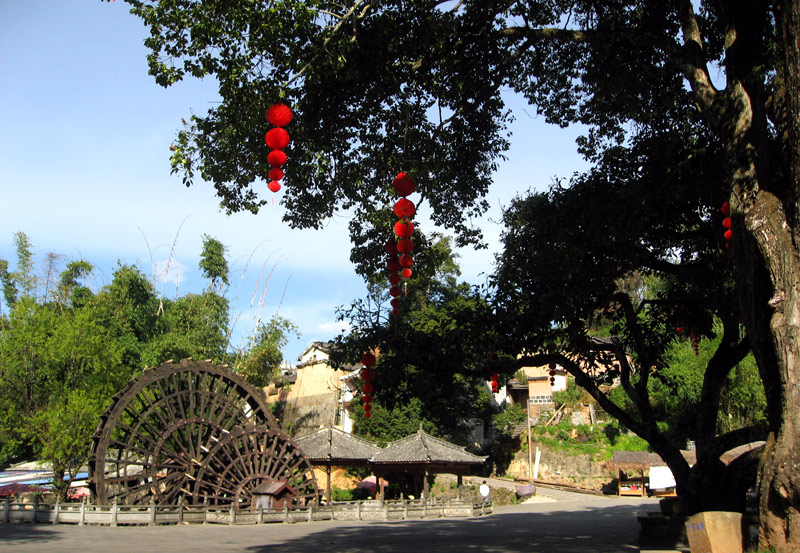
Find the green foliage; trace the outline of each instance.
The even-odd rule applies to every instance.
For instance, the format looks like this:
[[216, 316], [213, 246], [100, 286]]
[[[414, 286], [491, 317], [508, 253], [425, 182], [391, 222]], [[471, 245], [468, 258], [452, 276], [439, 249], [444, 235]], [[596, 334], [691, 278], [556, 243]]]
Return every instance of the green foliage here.
[[372, 402], [371, 418], [365, 418], [363, 409], [360, 400], [354, 401], [353, 426], [353, 433], [359, 436], [378, 443], [379, 445], [384, 446], [388, 443], [408, 436], [415, 433], [421, 428], [431, 435], [440, 436], [441, 434], [435, 424], [426, 418], [426, 410], [422, 400], [413, 397], [407, 404], [397, 405], [390, 409], [385, 408], [377, 401]]
[[[92, 265], [85, 261], [69, 261], [57, 279], [50, 275], [42, 285], [49, 288], [43, 293], [34, 287], [37, 281], [24, 275], [35, 274], [31, 245], [21, 232], [15, 235], [21, 263], [12, 273], [5, 262], [0, 265], [0, 276], [13, 294], [7, 294], [8, 316], [0, 315], [0, 467], [13, 459], [35, 455], [53, 464], [58, 492], [63, 495], [75, 470], [84, 463], [99, 416], [114, 394], [131, 378], [148, 366], [155, 366], [170, 358], [195, 357], [225, 363], [233, 356], [227, 349], [229, 340], [229, 307], [227, 299], [210, 289], [201, 294], [189, 294], [173, 299], [159, 298], [148, 279], [134, 266], [119, 264], [109, 284], [95, 294], [80, 282], [91, 273]], [[259, 329], [259, 341], [251, 350], [237, 352], [238, 359], [269, 361], [271, 368], [279, 363], [287, 334], [296, 330], [289, 321], [277, 317]], [[47, 256], [48, 273], [53, 271], [58, 255]]]
[[567, 389], [565, 390], [554, 392], [553, 397], [556, 404], [559, 405], [575, 406], [581, 403], [583, 392], [583, 388], [576, 385], [574, 377], [568, 377], [567, 382]]
[[259, 387], [264, 387], [277, 377], [283, 357], [282, 351], [291, 336], [299, 334], [297, 327], [288, 320], [276, 315], [267, 323], [259, 326], [252, 342], [247, 349], [237, 353], [233, 366], [234, 370], [244, 376], [252, 385]]
[[369, 491], [365, 488], [341, 489], [335, 486], [332, 486], [332, 491], [333, 501], [357, 501], [364, 500], [369, 498]]
[[531, 432], [532, 441], [543, 445], [553, 450], [575, 455], [589, 455], [596, 456], [598, 460], [608, 461], [612, 458], [614, 450], [623, 451], [651, 451], [647, 442], [641, 438], [620, 429], [618, 423], [609, 423], [595, 426], [587, 425], [574, 426], [568, 422], [563, 422], [552, 427], [536, 426], [532, 427]]
[[227, 248], [221, 242], [207, 235], [203, 235], [203, 248], [200, 261], [199, 266], [204, 276], [210, 280], [210, 290], [215, 290], [218, 284], [229, 285], [229, 270], [227, 260], [225, 256]]
[[506, 404], [503, 411], [493, 416], [493, 425], [496, 431], [502, 434], [509, 434], [517, 424], [525, 423], [526, 417], [526, 413], [520, 405], [514, 404]]

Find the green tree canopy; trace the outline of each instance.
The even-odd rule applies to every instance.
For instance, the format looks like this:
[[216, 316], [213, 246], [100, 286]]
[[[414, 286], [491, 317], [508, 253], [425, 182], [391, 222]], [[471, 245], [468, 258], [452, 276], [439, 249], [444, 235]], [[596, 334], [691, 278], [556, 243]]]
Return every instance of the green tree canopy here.
[[[772, 437], [767, 446], [760, 485], [762, 542], [782, 550], [796, 549], [800, 478], [781, 467], [800, 467], [800, 423], [798, 374], [800, 311], [794, 307], [800, 299], [800, 224], [800, 2], [796, 0], [757, 2], [658, 0], [551, 2], [496, 1], [434, 2], [391, 0], [377, 3], [312, 1], [150, 2], [127, 0], [151, 30], [149, 64], [156, 81], [165, 87], [187, 76], [218, 78], [221, 104], [191, 120], [173, 144], [172, 166], [190, 184], [197, 174], [214, 185], [226, 209], [255, 211], [265, 201], [257, 188], [267, 171], [263, 114], [268, 105], [283, 98], [295, 109], [285, 203], [290, 225], [316, 227], [338, 209], [350, 209], [355, 245], [390, 197], [388, 186], [395, 171], [408, 170], [418, 178], [425, 206], [436, 223], [456, 231], [459, 244], [479, 238], [469, 219], [483, 210], [492, 172], [507, 148], [509, 115], [501, 93], [505, 87], [523, 95], [547, 121], [564, 126], [578, 122], [589, 126], [578, 147], [592, 163], [607, 163], [620, 146], [634, 187], [644, 183], [637, 168], [657, 169], [643, 198], [646, 208], [632, 205], [631, 218], [650, 220], [656, 233], [662, 217], [673, 217], [667, 207], [685, 200], [678, 192], [693, 183], [706, 208], [730, 200], [736, 298], [765, 387]], [[665, 186], [672, 200], [661, 206], [648, 203], [649, 192]], [[697, 160], [720, 171], [685, 180]], [[651, 245], [646, 234], [633, 243], [646, 255]], [[708, 251], [701, 232], [699, 248], [686, 244], [684, 251]]]

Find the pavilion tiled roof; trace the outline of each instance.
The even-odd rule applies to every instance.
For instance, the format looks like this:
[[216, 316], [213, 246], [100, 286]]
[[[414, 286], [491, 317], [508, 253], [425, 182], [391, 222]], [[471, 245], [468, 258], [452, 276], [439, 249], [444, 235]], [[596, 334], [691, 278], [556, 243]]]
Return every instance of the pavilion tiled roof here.
[[419, 463], [464, 464], [483, 464], [488, 456], [478, 456], [468, 452], [464, 448], [432, 436], [420, 429], [417, 433], [390, 443], [371, 458], [371, 463]]
[[333, 427], [326, 427], [295, 440], [310, 461], [368, 461], [382, 449], [373, 443]]

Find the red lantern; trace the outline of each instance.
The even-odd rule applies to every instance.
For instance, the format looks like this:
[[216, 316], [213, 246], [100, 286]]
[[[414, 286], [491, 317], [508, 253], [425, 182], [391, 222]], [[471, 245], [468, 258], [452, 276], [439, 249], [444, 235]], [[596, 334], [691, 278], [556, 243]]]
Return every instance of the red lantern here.
[[394, 308], [398, 308], [402, 302], [403, 301], [399, 298], [393, 298], [390, 302], [391, 306]]
[[282, 167], [286, 163], [287, 159], [287, 155], [281, 150], [271, 150], [267, 158], [268, 162], [271, 167]]
[[727, 240], [731, 240], [732, 238], [732, 230], [728, 229], [724, 234], [724, 238]]
[[389, 291], [390, 295], [395, 298], [399, 296], [402, 292], [399, 286], [392, 286]]
[[278, 168], [273, 168], [269, 171], [268, 175], [269, 179], [270, 179], [274, 181], [278, 181], [284, 178], [285, 175], [282, 169]]
[[401, 273], [402, 278], [404, 279], [408, 279], [412, 276], [412, 272], [411, 269], [407, 268], [404, 268]]
[[282, 150], [288, 146], [290, 139], [289, 134], [284, 128], [277, 127], [268, 131], [265, 136], [265, 142], [267, 146], [274, 150]]
[[365, 367], [361, 372], [361, 378], [366, 382], [371, 382], [374, 378], [374, 370], [368, 367]]
[[370, 412], [372, 408], [370, 403], [365, 403], [364, 405], [363, 403], [363, 408], [366, 414]]
[[409, 238], [413, 234], [414, 230], [414, 225], [410, 220], [404, 219], [397, 222], [394, 227], [395, 234], [401, 238]]
[[399, 284], [401, 280], [401, 278], [400, 274], [394, 272], [389, 275], [388, 280], [390, 284], [394, 286]]
[[550, 381], [552, 387], [553, 385], [554, 387], [555, 379], [554, 377], [550, 377]]
[[374, 390], [374, 386], [370, 383], [368, 382], [364, 384], [363, 391], [365, 395], [371, 395]]
[[361, 364], [368, 368], [374, 365], [376, 361], [375, 355], [370, 352], [365, 352], [362, 356], [361, 360]]
[[552, 370], [556, 369], [556, 364], [554, 363], [549, 363], [548, 367], [551, 371]]
[[399, 172], [393, 182], [393, 186], [398, 196], [405, 197], [411, 194], [415, 191], [415, 183], [411, 176], [406, 174], [405, 172]]
[[367, 411], [364, 413], [364, 417], [366, 418], [370, 418], [371, 416], [371, 412]]
[[723, 203], [721, 207], [721, 211], [725, 216], [729, 216], [730, 214], [730, 205], [728, 201], [727, 201]]
[[399, 308], [396, 307], [392, 309], [391, 314], [394, 316], [398, 316], [400, 312], [399, 309]]
[[293, 115], [289, 107], [282, 103], [276, 103], [268, 108], [265, 115], [268, 122], [277, 127], [283, 127], [287, 125], [291, 122]]
[[387, 262], [387, 268], [392, 272], [398, 272], [403, 268], [400, 264], [399, 259], [395, 256], [389, 258]]
[[555, 377], [556, 371], [554, 370], [550, 370], [549, 372], [549, 376], [553, 377], [554, 375]]
[[410, 254], [413, 250], [413, 242], [408, 239], [400, 239], [396, 244], [396, 251], [403, 254]]
[[277, 181], [272, 180], [268, 184], [268, 189], [274, 193], [279, 191], [281, 188], [281, 184]]
[[365, 403], [371, 403], [373, 399], [371, 395], [364, 395], [362, 398], [362, 402]]
[[412, 266], [413, 262], [413, 259], [411, 255], [405, 254], [401, 256], [400, 256], [398, 261], [401, 267], [408, 267]]
[[398, 252], [398, 244], [393, 237], [385, 244], [385, 250], [388, 254], [392, 255], [396, 255]]
[[395, 203], [393, 210], [396, 216], [400, 219], [410, 218], [414, 215], [416, 211], [415, 206], [413, 202], [405, 198], [402, 198]]
[[723, 227], [730, 229], [731, 227], [731, 219], [730, 217], [726, 217], [722, 222]]

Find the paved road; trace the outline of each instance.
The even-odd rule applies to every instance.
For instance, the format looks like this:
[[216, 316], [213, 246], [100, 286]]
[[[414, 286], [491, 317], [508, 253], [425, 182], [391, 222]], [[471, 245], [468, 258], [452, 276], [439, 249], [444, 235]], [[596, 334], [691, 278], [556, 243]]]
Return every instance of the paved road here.
[[63, 525], [0, 525], [0, 551], [11, 553], [170, 553], [188, 551], [201, 551], [213, 553], [316, 553], [334, 551], [341, 553], [367, 552], [372, 553], [410, 552], [415, 553], [603, 553], [638, 552], [638, 525], [635, 515], [637, 511], [657, 508], [655, 499], [600, 497], [550, 490], [540, 490], [540, 496], [550, 498], [496, 509], [494, 515], [467, 519], [441, 519], [379, 523], [327, 521], [253, 526], [188, 525], [151, 527], [98, 527]]

